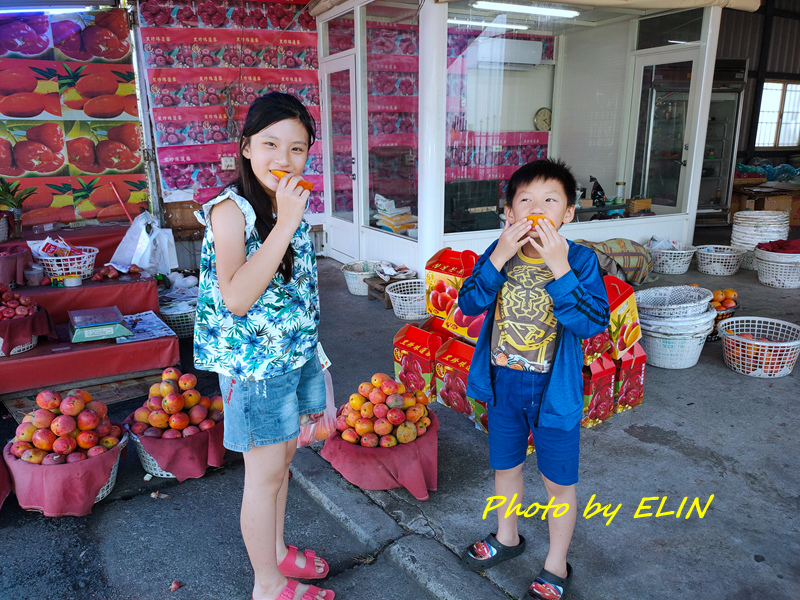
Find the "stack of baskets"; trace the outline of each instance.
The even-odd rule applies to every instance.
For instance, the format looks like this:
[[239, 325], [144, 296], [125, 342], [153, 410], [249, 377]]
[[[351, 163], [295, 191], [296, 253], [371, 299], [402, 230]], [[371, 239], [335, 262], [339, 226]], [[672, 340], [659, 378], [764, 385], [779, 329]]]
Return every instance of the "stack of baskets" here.
[[730, 246], [716, 245], [704, 245], [696, 248], [697, 267], [699, 272], [710, 275], [725, 276], [730, 276], [736, 274], [740, 267], [747, 249]]
[[647, 364], [665, 369], [682, 369], [694, 366], [698, 361], [708, 334], [712, 331], [717, 311], [709, 304], [714, 295], [709, 290], [692, 286], [662, 286], [639, 291], [635, 293], [637, 307], [643, 336], [642, 341], [647, 357]]
[[759, 281], [766, 286], [781, 288], [800, 288], [800, 254], [792, 254], [772, 252], [756, 248], [754, 252]]
[[780, 320], [757, 317], [734, 317], [722, 321], [717, 326], [718, 331], [723, 340], [723, 352], [725, 364], [736, 372], [754, 377], [767, 378], [783, 377], [791, 373], [800, 353], [800, 326]]
[[188, 302], [184, 301], [164, 304], [159, 307], [160, 316], [166, 325], [175, 332], [178, 338], [189, 338], [193, 337], [196, 312], [196, 301]]
[[398, 281], [390, 284], [385, 288], [385, 292], [389, 295], [395, 315], [400, 319], [412, 321], [421, 320], [427, 318], [425, 295], [425, 281], [416, 279], [410, 280]]
[[681, 274], [687, 272], [696, 249], [694, 246], [681, 244], [681, 249], [665, 249], [661, 250], [653, 249], [649, 250], [654, 262], [654, 272], [664, 274]]
[[782, 211], [740, 211], [733, 214], [731, 245], [735, 247], [745, 248], [747, 251], [742, 259], [741, 269], [756, 270], [754, 249], [760, 242], [768, 242], [787, 239], [789, 232], [789, 213]]
[[358, 261], [344, 264], [342, 268], [349, 292], [354, 295], [364, 296], [368, 296], [368, 287], [364, 280], [376, 276], [378, 267], [381, 265], [380, 261]]

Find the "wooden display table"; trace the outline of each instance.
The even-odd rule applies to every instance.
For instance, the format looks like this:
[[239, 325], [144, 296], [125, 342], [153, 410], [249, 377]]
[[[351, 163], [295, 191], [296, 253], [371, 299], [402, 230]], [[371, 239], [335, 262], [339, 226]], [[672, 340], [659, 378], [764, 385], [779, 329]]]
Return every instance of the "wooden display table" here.
[[128, 225], [91, 225], [80, 228], [56, 230], [35, 235], [30, 228], [23, 230], [23, 239], [10, 239], [6, 242], [0, 243], [0, 250], [15, 245], [24, 244], [28, 241], [41, 240], [51, 237], [61, 236], [75, 246], [88, 246], [98, 248], [99, 252], [95, 261], [95, 266], [101, 266], [110, 261], [120, 242], [128, 230]]

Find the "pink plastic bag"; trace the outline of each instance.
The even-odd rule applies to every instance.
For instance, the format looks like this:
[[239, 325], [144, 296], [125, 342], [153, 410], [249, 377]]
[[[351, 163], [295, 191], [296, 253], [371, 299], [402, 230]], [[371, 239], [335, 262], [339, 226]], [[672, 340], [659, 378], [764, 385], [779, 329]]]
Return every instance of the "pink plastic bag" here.
[[318, 442], [322, 442], [332, 435], [336, 430], [336, 409], [334, 401], [334, 395], [332, 379], [327, 368], [324, 372], [326, 392], [326, 407], [323, 416], [315, 423], [301, 426], [297, 444], [299, 448], [305, 446]]

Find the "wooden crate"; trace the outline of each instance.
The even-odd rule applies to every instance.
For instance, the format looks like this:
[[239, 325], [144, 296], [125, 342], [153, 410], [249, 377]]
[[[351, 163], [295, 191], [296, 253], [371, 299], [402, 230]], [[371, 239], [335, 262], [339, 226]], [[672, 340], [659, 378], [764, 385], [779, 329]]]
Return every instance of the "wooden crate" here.
[[400, 280], [392, 277], [389, 281], [385, 281], [379, 277], [366, 278], [364, 281], [368, 288], [368, 292], [367, 296], [369, 301], [378, 300], [382, 301], [386, 309], [392, 309], [392, 304], [389, 295], [385, 292], [385, 288], [390, 284]]

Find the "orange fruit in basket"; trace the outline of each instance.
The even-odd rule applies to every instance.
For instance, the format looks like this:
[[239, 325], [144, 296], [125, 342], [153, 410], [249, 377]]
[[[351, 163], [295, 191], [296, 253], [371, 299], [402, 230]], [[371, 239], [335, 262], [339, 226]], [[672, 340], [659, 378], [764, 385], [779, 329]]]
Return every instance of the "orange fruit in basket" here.
[[712, 300], [716, 302], [721, 303], [726, 298], [725, 295], [722, 290], [716, 290], [712, 292], [713, 296]]
[[721, 303], [715, 300], [711, 302], [711, 303], [717, 311], [721, 311], [725, 309], [724, 308]]
[[721, 292], [724, 294], [725, 299], [737, 300], [738, 298], [738, 292], [735, 290], [731, 288], [727, 288]]
[[735, 300], [730, 298], [726, 298], [726, 299], [722, 301], [722, 306], [726, 309], [735, 308], [737, 304]]

